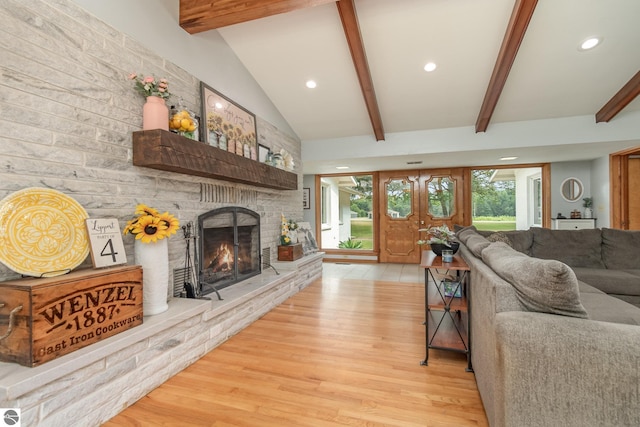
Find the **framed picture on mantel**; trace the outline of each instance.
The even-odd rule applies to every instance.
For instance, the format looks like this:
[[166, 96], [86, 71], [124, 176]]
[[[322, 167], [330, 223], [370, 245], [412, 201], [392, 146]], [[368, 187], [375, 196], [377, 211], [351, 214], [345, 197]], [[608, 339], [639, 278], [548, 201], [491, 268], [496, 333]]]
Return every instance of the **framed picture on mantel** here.
[[232, 149], [226, 147], [247, 147], [251, 153], [257, 153], [257, 131], [255, 115], [201, 81], [201, 96], [202, 114], [204, 136], [203, 141], [210, 145], [218, 146], [216, 141], [225, 140], [227, 146], [220, 148], [239, 153], [244, 151], [241, 149]]

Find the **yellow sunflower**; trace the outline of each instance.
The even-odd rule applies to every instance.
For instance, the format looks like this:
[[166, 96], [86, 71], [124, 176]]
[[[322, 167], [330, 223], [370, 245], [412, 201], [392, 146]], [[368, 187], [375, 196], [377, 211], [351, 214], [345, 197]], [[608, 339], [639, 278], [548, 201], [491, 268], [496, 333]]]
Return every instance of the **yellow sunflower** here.
[[144, 204], [138, 204], [136, 207], [135, 214], [138, 215], [144, 215], [159, 216], [159, 212], [155, 209], [148, 206]]
[[149, 215], [145, 215], [140, 217], [132, 233], [136, 235], [136, 240], [140, 240], [144, 243], [153, 243], [165, 237], [164, 231], [167, 227], [164, 223], [160, 221], [160, 218]]
[[166, 212], [160, 214], [158, 210], [150, 207], [144, 204], [138, 204], [134, 213], [138, 216], [128, 221], [123, 230], [123, 234], [125, 235], [130, 233], [134, 235], [136, 239], [144, 243], [153, 243], [164, 238], [176, 233], [179, 227], [179, 220], [174, 216]]
[[123, 231], [124, 236], [125, 235], [131, 232], [133, 235], [133, 232], [135, 228], [138, 221], [138, 218], [135, 218], [128, 221]]
[[179, 220], [173, 215], [166, 212], [158, 216], [159, 220], [167, 227], [164, 231], [165, 236], [168, 237], [173, 234], [175, 234], [179, 228]]

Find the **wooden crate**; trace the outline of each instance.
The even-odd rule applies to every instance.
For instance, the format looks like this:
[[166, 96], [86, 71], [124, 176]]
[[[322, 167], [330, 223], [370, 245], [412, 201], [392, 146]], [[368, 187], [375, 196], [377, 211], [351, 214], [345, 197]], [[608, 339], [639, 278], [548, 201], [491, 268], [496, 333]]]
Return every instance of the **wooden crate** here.
[[282, 246], [278, 246], [278, 261], [294, 261], [298, 259], [302, 258], [303, 254], [302, 244], [298, 243], [290, 245]]
[[65, 275], [49, 278], [29, 278], [0, 282], [0, 338], [9, 335], [0, 340], [0, 361], [12, 362], [31, 367], [36, 366], [104, 339], [143, 323], [142, 270], [141, 266], [119, 266], [110, 268], [78, 270]]

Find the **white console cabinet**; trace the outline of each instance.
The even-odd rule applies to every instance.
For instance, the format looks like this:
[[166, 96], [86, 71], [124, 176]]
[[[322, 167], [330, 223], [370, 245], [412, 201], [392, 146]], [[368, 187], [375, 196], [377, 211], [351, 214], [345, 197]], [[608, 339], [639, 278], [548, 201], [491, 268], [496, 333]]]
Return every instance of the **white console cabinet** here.
[[591, 229], [596, 228], [596, 219], [556, 219], [555, 217], [552, 221], [552, 229], [561, 230]]

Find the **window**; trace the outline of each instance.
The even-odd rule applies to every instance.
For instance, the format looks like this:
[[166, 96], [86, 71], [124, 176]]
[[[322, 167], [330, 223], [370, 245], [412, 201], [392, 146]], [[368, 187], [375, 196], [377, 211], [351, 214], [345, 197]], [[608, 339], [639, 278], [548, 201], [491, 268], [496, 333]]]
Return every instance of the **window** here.
[[472, 170], [472, 223], [477, 229], [495, 231], [516, 230], [516, 181], [514, 169], [484, 169], [482, 170]]
[[427, 183], [428, 195], [428, 203], [429, 215], [433, 218], [450, 218], [455, 212], [455, 181], [448, 177], [435, 177]]
[[321, 205], [320, 210], [322, 227], [320, 240], [322, 249], [349, 249], [372, 250], [374, 233], [373, 226], [373, 175], [325, 175], [321, 177], [320, 198]]
[[403, 179], [393, 179], [386, 184], [387, 204], [387, 213], [391, 219], [404, 219], [413, 213], [412, 210], [412, 184]]
[[543, 195], [542, 168], [538, 166], [518, 166], [520, 167], [472, 170], [472, 222], [478, 229], [495, 231], [508, 230], [526, 230], [533, 226], [540, 227], [543, 223]]

